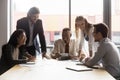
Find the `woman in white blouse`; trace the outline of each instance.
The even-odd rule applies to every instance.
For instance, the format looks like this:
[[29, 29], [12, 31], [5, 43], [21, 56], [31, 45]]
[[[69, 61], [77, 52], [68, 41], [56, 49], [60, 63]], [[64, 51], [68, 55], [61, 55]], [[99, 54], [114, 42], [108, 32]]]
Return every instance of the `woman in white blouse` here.
[[77, 16], [75, 20], [75, 29], [76, 35], [76, 39], [80, 39], [79, 48], [79, 58], [81, 56], [82, 48], [85, 42], [85, 40], [88, 41], [89, 55], [91, 58], [93, 55], [93, 45], [94, 39], [92, 33], [93, 35], [93, 32], [94, 28], [92, 24], [88, 23], [88, 21], [82, 16]]

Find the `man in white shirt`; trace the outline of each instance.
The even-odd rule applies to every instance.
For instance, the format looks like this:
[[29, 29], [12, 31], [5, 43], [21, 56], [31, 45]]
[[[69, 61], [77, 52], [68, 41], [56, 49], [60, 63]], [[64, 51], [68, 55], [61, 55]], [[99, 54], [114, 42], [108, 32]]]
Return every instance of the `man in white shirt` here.
[[70, 39], [72, 35], [71, 32], [72, 31], [68, 28], [64, 28], [62, 32], [62, 39], [59, 39], [55, 41], [53, 50], [52, 50], [51, 54], [50, 54], [52, 58], [57, 59], [63, 60], [64, 58], [64, 60], [69, 59], [75, 59], [78, 54], [76, 48], [76, 44], [74, 39]]

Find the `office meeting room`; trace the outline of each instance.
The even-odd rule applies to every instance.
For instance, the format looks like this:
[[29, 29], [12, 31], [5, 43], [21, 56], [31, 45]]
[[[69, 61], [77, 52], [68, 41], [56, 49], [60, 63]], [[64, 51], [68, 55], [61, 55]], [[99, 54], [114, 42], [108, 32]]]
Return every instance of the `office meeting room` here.
[[120, 0], [0, 0], [0, 80], [120, 80], [120, 21]]

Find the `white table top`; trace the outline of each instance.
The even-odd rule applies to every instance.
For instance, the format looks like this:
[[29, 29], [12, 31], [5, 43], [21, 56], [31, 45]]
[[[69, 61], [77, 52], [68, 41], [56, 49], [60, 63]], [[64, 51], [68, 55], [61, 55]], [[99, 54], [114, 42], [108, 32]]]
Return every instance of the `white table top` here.
[[0, 80], [115, 80], [109, 73], [104, 70], [100, 69], [93, 69], [92, 71], [88, 71], [78, 72], [66, 69], [66, 67], [68, 67], [83, 69], [84, 69], [88, 68], [82, 65], [75, 65], [79, 62], [71, 61], [65, 61], [49, 60], [43, 60], [37, 59], [35, 63], [36, 64], [24, 64], [16, 65], [12, 68], [0, 76]]

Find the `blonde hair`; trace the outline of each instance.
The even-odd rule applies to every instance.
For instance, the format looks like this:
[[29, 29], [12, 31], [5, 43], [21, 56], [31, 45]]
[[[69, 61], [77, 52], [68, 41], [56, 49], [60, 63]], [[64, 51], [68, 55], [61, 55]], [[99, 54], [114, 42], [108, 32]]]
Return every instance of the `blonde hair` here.
[[[88, 33], [91, 27], [92, 27], [90, 23], [88, 23], [88, 21], [82, 16], [77, 16], [75, 20], [75, 22], [85, 20], [85, 31]], [[75, 27], [75, 30], [76, 38], [79, 38], [80, 30], [81, 29], [77, 29], [76, 25]]]

